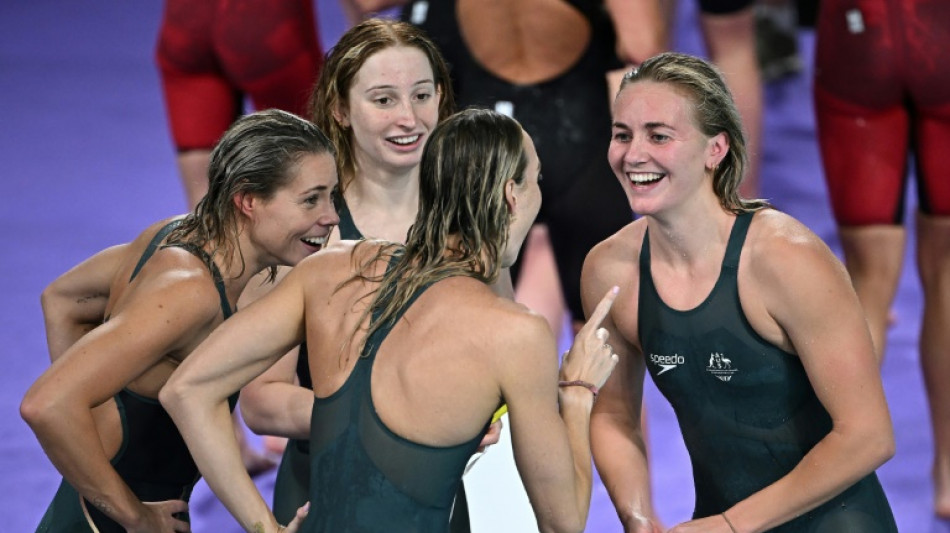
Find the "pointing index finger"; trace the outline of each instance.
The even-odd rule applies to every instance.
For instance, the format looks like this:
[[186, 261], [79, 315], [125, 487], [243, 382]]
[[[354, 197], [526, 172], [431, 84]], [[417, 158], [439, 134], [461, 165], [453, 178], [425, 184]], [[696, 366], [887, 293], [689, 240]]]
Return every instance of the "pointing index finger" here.
[[608, 314], [619, 292], [619, 286], [613, 286], [602, 299], [595, 308], [587, 324], [592, 327], [599, 328], [601, 324]]

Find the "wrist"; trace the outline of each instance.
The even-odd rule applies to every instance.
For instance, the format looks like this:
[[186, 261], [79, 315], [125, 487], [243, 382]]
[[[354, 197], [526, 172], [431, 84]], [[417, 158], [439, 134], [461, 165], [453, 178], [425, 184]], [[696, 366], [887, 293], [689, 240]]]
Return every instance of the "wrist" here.
[[560, 380], [558, 384], [562, 390], [567, 387], [581, 387], [590, 391], [595, 399], [599, 393], [599, 388], [595, 385], [589, 382], [582, 380]]
[[719, 514], [724, 520], [728, 526], [731, 532], [732, 533], [738, 533], [738, 531], [734, 525], [733, 524], [731, 520], [727, 515], [725, 511]]

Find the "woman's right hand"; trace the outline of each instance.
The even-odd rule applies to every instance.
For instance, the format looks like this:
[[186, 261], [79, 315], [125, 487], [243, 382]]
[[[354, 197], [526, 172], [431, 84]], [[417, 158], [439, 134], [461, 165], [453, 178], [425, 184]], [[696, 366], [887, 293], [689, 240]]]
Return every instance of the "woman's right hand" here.
[[138, 525], [127, 529], [128, 533], [191, 533], [190, 524], [176, 517], [177, 513], [184, 513], [188, 511], [188, 503], [182, 500], [169, 500], [157, 502], [142, 502], [145, 510], [143, 518]]
[[562, 381], [580, 381], [588, 383], [598, 388], [602, 387], [613, 370], [619, 359], [608, 343], [608, 331], [601, 326], [618, 294], [619, 288], [615, 286], [602, 299], [592, 313], [590, 318], [579, 330], [570, 351], [565, 354], [562, 361], [560, 373]]

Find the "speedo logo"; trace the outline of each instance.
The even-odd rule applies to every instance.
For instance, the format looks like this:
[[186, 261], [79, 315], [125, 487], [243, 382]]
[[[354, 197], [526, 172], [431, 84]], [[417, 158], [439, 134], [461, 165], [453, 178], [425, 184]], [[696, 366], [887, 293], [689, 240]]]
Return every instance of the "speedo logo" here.
[[657, 376], [661, 375], [666, 372], [674, 369], [680, 365], [685, 364], [685, 358], [682, 356], [677, 354], [669, 355], [660, 355], [651, 353], [649, 356], [649, 360], [654, 364], [662, 368], [657, 374]]

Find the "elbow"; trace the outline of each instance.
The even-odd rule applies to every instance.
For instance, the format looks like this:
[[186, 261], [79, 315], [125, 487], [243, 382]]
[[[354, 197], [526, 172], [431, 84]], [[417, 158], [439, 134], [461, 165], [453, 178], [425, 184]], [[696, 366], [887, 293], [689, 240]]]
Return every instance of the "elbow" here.
[[41, 309], [44, 314], [49, 314], [48, 313], [51, 308], [51, 302], [54, 300], [55, 288], [54, 289], [55, 282], [49, 285], [41, 292], [40, 297], [40, 301]]
[[164, 409], [168, 412], [174, 420], [176, 412], [180, 412], [186, 394], [178, 380], [175, 379], [174, 373], [171, 378], [166, 383], [159, 392], [159, 401]]
[[22, 418], [37, 435], [42, 434], [46, 428], [55, 426], [55, 419], [59, 409], [56, 399], [46, 394], [42, 390], [38, 390], [34, 387], [29, 390], [21, 402], [20, 407], [20, 415]]
[[879, 432], [874, 439], [875, 443], [874, 447], [877, 460], [877, 466], [881, 466], [892, 458], [896, 452], [896, 443], [892, 431], [889, 430], [885, 432]]
[[869, 472], [875, 470], [893, 457], [896, 451], [896, 445], [893, 430], [888, 426], [870, 426], [851, 437], [851, 444], [849, 448], [854, 457], [860, 457], [864, 461]]

